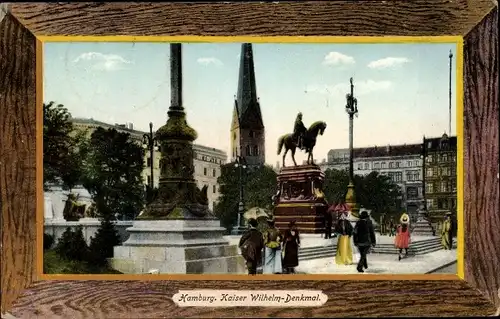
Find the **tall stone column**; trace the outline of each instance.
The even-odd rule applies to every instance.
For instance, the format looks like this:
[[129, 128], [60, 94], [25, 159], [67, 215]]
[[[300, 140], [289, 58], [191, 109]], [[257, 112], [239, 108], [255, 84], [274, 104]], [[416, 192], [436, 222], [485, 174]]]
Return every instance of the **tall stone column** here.
[[168, 119], [165, 125], [159, 128], [156, 133], [156, 139], [160, 145], [161, 156], [160, 161], [160, 171], [158, 195], [138, 219], [145, 220], [182, 219], [205, 218], [214, 219], [208, 206], [207, 188], [198, 189], [194, 177], [194, 168], [193, 159], [194, 155], [192, 142], [197, 138], [197, 132], [188, 125], [183, 105], [182, 92], [183, 83], [182, 68], [182, 47], [180, 43], [170, 45], [171, 94], [171, 102], [168, 112]]
[[155, 137], [160, 145], [160, 174], [158, 194], [128, 230], [130, 237], [120, 246], [114, 247], [114, 257], [110, 260], [113, 268], [124, 273], [139, 273], [154, 272], [171, 274], [178, 273], [191, 274], [198, 273], [243, 273], [245, 269], [244, 259], [240, 256], [238, 246], [232, 245], [223, 237], [225, 230], [209, 209], [206, 185], [202, 190], [198, 189], [194, 178], [193, 151], [193, 142], [197, 137], [196, 131], [188, 125], [182, 102], [182, 44], [170, 44], [171, 88], [171, 103], [166, 124], [158, 129]]

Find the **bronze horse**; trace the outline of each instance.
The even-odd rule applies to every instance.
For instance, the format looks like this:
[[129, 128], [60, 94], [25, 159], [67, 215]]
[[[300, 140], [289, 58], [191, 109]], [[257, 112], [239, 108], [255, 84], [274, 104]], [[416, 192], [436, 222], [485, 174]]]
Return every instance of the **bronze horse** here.
[[[304, 134], [303, 139], [303, 150], [308, 153], [307, 164], [314, 164], [313, 154], [313, 150], [315, 146], [318, 134], [323, 135], [324, 131], [326, 128], [326, 123], [322, 121], [318, 121], [311, 124], [311, 125]], [[291, 150], [291, 154], [295, 167], [297, 164], [294, 157], [297, 146], [297, 144], [293, 137], [293, 134], [287, 134], [282, 136], [278, 140], [278, 156], [281, 152], [284, 145], [285, 147], [285, 151], [283, 155], [283, 161], [282, 166], [285, 167], [285, 157], [289, 150]]]

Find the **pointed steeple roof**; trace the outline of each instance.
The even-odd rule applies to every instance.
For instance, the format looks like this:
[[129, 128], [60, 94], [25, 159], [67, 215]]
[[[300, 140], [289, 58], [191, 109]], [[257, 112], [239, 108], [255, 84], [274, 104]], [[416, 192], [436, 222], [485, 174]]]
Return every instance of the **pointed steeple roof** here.
[[[263, 123], [257, 94], [252, 45], [251, 43], [243, 43], [241, 48], [239, 72], [238, 87], [236, 98], [236, 103], [240, 125], [258, 125], [263, 128]], [[256, 123], [247, 123], [247, 120], [249, 120]]]

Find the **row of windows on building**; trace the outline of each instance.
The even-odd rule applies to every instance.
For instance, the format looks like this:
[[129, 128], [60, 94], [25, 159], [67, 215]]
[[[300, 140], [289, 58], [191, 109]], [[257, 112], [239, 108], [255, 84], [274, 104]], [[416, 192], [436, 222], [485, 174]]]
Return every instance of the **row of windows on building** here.
[[[386, 169], [401, 168], [405, 167], [409, 168], [414, 167], [418, 167], [421, 161], [417, 160], [406, 160], [408, 161], [404, 161], [384, 162], [377, 162], [373, 163], [373, 169]], [[370, 163], [360, 163], [356, 166], [358, 170], [364, 170], [362, 169], [369, 170], [370, 168]]]
[[[384, 174], [391, 178], [392, 181], [398, 183], [403, 182], [403, 173], [401, 172], [389, 172], [385, 174]], [[419, 181], [421, 180], [419, 171], [408, 171], [410, 172], [406, 172], [406, 181]]]
[[407, 187], [406, 192], [407, 201], [408, 200], [416, 200], [420, 198], [423, 194], [422, 189], [422, 187]]
[[449, 181], [433, 182], [427, 182], [425, 186], [426, 190], [426, 194], [429, 194], [441, 192], [443, 193], [454, 192], [456, 191], [456, 181], [454, 180], [447, 180]]
[[426, 162], [429, 163], [437, 162], [438, 163], [456, 162], [456, 154], [452, 154], [445, 153], [441, 154], [430, 154], [426, 156]]
[[452, 176], [456, 175], [456, 167], [452, 166], [454, 167], [430, 167], [426, 169], [426, 175], [427, 177], [444, 176]]
[[456, 199], [454, 198], [440, 198], [438, 199], [427, 199], [426, 201], [428, 210], [437, 209], [455, 209], [456, 207]]
[[[214, 168], [213, 168], [211, 173], [212, 177], [217, 177], [217, 170]], [[209, 168], [205, 167], [203, 169], [203, 174], [204, 176], [208, 176], [208, 169]]]
[[[256, 145], [250, 146], [252, 145], [246, 145], [245, 150], [244, 156], [259, 156], [259, 147]], [[232, 154], [233, 152], [233, 158], [236, 158], [237, 156], [237, 152], [236, 148], [234, 148]]]

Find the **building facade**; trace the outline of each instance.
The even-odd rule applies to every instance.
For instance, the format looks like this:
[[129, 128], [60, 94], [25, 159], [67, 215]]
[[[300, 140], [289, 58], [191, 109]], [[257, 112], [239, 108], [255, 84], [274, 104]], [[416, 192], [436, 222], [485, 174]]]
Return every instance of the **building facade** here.
[[[401, 188], [403, 195], [401, 199], [402, 203], [401, 209], [406, 210], [412, 219], [416, 218], [416, 211], [422, 205], [424, 200], [423, 178], [422, 163], [423, 165], [422, 144], [406, 144], [402, 145], [390, 145], [382, 147], [354, 148], [354, 174], [358, 175], [365, 176], [375, 171], [383, 175], [387, 175]], [[349, 149], [335, 149], [329, 151], [327, 157], [327, 161], [318, 165], [324, 170], [329, 169], [348, 170], [349, 164]]]
[[235, 161], [237, 157], [243, 158], [248, 166], [253, 166], [263, 165], [265, 162], [265, 129], [262, 117], [259, 100], [257, 94], [253, 55], [252, 44], [248, 43], [243, 43], [241, 49], [238, 85], [237, 93], [235, 97], [231, 127], [230, 131], [231, 161]]
[[[209, 206], [212, 210], [219, 197], [219, 188], [217, 180], [221, 173], [221, 165], [225, 164], [228, 158], [225, 151], [197, 144], [193, 144], [194, 157], [193, 162], [195, 170], [194, 177], [197, 183], [198, 187], [208, 186], [207, 194], [209, 202]], [[143, 137], [146, 132], [133, 129], [133, 124], [129, 123], [125, 124], [111, 124], [90, 119], [83, 119], [75, 118], [71, 120], [76, 130], [87, 130], [89, 137], [97, 127], [101, 127], [105, 129], [115, 129], [120, 132], [130, 133], [131, 139], [139, 144], [143, 144]], [[145, 165], [142, 174], [144, 185], [151, 185], [151, 165], [153, 165], [153, 183], [154, 187], [159, 187], [159, 182], [160, 172], [159, 165], [161, 153], [156, 149], [153, 153], [153, 161], [151, 161], [150, 151], [145, 151]]]
[[426, 207], [432, 221], [435, 222], [441, 220], [447, 212], [456, 213], [457, 207], [457, 140], [456, 136], [449, 136], [445, 134], [441, 137], [435, 138], [423, 138], [425, 163], [424, 164], [425, 176], [424, 180], [425, 190]]

